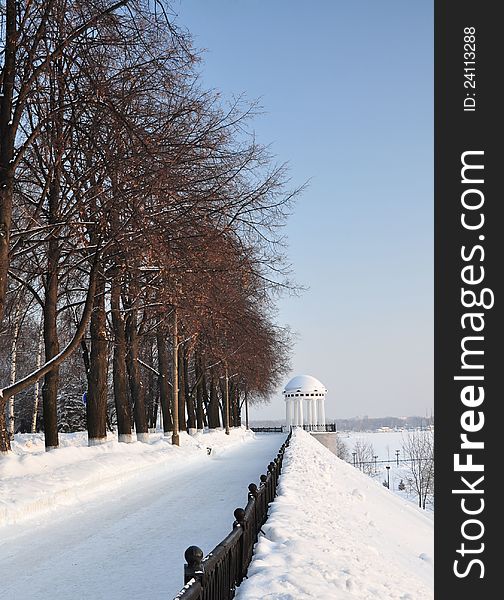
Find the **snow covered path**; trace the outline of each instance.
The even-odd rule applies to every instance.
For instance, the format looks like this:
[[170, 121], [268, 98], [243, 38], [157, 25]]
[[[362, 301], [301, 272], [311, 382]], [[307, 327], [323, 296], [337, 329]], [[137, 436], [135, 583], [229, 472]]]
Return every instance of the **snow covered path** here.
[[285, 439], [283, 434], [259, 434], [240, 443], [221, 449], [214, 455], [189, 460], [183, 469], [169, 470], [169, 464], [152, 466], [113, 489], [112, 493], [95, 493], [85, 500], [17, 524], [6, 525], [0, 529], [0, 598], [8, 600], [45, 600], [51, 598], [62, 600], [109, 600], [133, 598], [137, 600], [170, 600], [183, 585], [183, 552], [190, 544], [200, 545], [206, 554], [231, 530], [234, 508], [246, 505], [247, 485], [256, 482]]

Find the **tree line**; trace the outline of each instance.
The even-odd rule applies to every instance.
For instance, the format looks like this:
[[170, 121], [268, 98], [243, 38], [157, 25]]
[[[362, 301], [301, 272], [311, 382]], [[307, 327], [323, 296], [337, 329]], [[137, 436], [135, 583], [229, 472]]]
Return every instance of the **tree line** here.
[[164, 431], [178, 444], [178, 430], [239, 426], [243, 406], [267, 397], [288, 369], [289, 332], [275, 324], [275, 294], [291, 287], [281, 231], [299, 189], [290, 190], [285, 165], [277, 165], [267, 149], [258, 143], [249, 129], [259, 108], [239, 97], [227, 106], [216, 91], [203, 89], [198, 80], [199, 57], [189, 33], [177, 24], [169, 5], [157, 0], [6, 0], [0, 9], [2, 45], [0, 80], [0, 452], [8, 452], [13, 432], [44, 430], [46, 449], [58, 447], [58, 432], [87, 427], [89, 444], [103, 443], [110, 429], [116, 428], [120, 441], [145, 440], [161, 412]]

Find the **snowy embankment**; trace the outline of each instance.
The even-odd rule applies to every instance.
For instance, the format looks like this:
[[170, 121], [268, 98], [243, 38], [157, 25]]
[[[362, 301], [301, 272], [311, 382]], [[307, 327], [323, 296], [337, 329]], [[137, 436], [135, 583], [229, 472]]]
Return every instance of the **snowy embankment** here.
[[433, 596], [433, 513], [428, 514], [396, 496], [377, 482], [339, 459], [305, 431], [296, 430], [285, 456], [277, 497], [271, 508], [267, 523], [263, 526], [264, 536], [260, 536], [246, 580], [239, 588], [236, 600], [302, 600], [312, 598], [322, 600], [355, 599], [360, 600], [431, 600]]
[[77, 504], [95, 495], [111, 491], [138, 474], [153, 468], [158, 470], [169, 469], [171, 475], [191, 464], [207, 460], [210, 447], [214, 457], [224, 447], [252, 438], [255, 434], [244, 429], [233, 429], [228, 437], [221, 429], [190, 436], [182, 431], [180, 435], [180, 447], [172, 446], [170, 439], [160, 433], [151, 434], [149, 443], [119, 443], [112, 434], [108, 442], [98, 446], [87, 447], [87, 433], [60, 434], [60, 448], [45, 452], [43, 434], [26, 434], [16, 435], [12, 447], [12, 452], [0, 458], [0, 526], [17, 523], [52, 510]]

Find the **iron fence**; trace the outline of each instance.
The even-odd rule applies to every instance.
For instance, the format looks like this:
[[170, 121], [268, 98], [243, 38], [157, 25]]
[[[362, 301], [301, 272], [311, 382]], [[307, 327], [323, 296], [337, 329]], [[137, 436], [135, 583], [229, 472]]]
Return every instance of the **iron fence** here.
[[282, 426], [260, 427], [251, 427], [251, 430], [255, 432], [272, 432], [279, 433], [287, 431], [291, 431], [298, 427], [310, 432], [337, 432], [336, 423], [328, 423], [323, 425], [313, 424], [305, 424], [301, 426], [288, 426], [286, 425]]
[[336, 425], [336, 423], [329, 423], [322, 425], [315, 424], [311, 425], [309, 424], [305, 424], [301, 427], [306, 431], [313, 432], [337, 432]]
[[206, 556], [198, 546], [189, 546], [184, 553], [186, 562], [184, 569], [184, 586], [173, 600], [230, 600], [234, 598], [236, 589], [246, 576], [247, 570], [252, 558], [253, 550], [262, 526], [267, 518], [269, 504], [274, 500], [283, 460], [285, 450], [289, 445], [291, 436], [290, 432], [275, 458], [267, 467], [267, 474], [261, 475], [259, 487], [252, 482], [248, 487], [248, 501], [245, 509], [237, 508], [234, 512], [235, 521], [231, 532]]
[[281, 433], [285, 430], [283, 426], [279, 426], [277, 427], [251, 427], [251, 430], [255, 432], [279, 433]]

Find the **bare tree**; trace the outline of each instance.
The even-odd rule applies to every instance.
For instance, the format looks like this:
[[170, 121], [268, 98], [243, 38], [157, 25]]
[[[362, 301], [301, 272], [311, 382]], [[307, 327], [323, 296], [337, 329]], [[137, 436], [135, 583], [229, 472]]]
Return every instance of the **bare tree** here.
[[417, 497], [419, 507], [425, 509], [428, 502], [433, 501], [434, 495], [434, 439], [433, 432], [429, 430], [418, 430], [413, 432], [408, 433], [402, 444], [402, 452], [404, 457], [409, 461], [407, 469], [408, 474], [407, 479], [408, 485]]
[[[243, 400], [264, 401], [289, 366], [288, 331], [275, 325], [273, 294], [290, 287], [280, 231], [297, 190], [287, 191], [286, 173], [246, 129], [255, 112], [255, 107], [239, 100], [225, 108], [214, 93], [201, 91], [194, 68], [196, 56], [188, 37], [167, 21], [166, 12], [152, 9], [147, 0], [98, 1], [52, 0], [7, 2], [3, 18], [6, 43], [0, 73], [0, 324], [6, 300], [12, 307], [13, 281], [36, 307], [30, 328], [42, 318], [45, 362], [39, 352], [36, 364], [23, 364], [23, 376], [0, 391], [0, 452], [10, 449], [5, 419], [6, 402], [43, 378], [43, 425], [47, 449], [57, 447], [60, 427], [71, 428], [77, 420], [60, 421], [61, 401], [66, 415], [82, 383], [87, 389], [86, 419], [89, 444], [105, 441], [110, 393], [112, 386], [119, 439], [130, 440], [133, 419], [138, 439], [146, 439], [160, 403], [166, 432], [173, 428], [177, 415], [181, 428], [218, 427], [224, 414], [232, 426], [240, 425]], [[64, 407], [64, 360], [76, 371], [71, 396]], [[18, 337], [0, 332], [13, 349]], [[111, 381], [108, 374], [109, 356], [113, 355]], [[170, 407], [170, 387], [177, 402]], [[178, 314], [176, 333], [171, 313]]]
[[350, 452], [348, 446], [348, 444], [344, 441], [338, 432], [335, 436], [335, 448], [334, 452], [340, 459], [350, 463]]
[[373, 475], [375, 471], [374, 456], [374, 450], [372, 444], [361, 439], [357, 439], [353, 448], [352, 453], [355, 457], [355, 466], [358, 466], [362, 472], [368, 475]]

